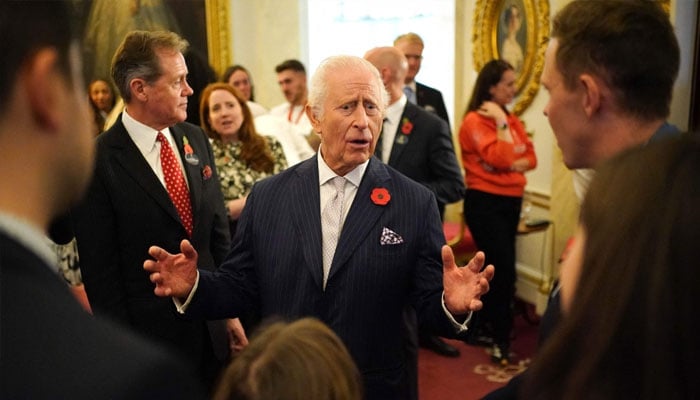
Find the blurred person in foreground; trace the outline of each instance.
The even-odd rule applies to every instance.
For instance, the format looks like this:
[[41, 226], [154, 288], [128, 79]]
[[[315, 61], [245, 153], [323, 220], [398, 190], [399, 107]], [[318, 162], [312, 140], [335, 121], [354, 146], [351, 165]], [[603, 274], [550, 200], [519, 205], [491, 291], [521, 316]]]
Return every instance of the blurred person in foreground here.
[[[84, 89], [80, 44], [71, 28], [70, 2], [52, 1], [1, 1], [0, 6], [0, 48], [4, 58], [0, 66], [0, 89], [5, 95], [0, 98], [0, 145], [4, 152], [2, 169], [3, 185], [0, 196], [0, 399], [65, 399], [110, 398], [147, 399], [161, 398], [196, 399], [202, 397], [195, 379], [182, 363], [159, 346], [136, 336], [115, 324], [88, 314], [75, 299], [59, 275], [55, 255], [45, 241], [52, 220], [63, 214], [83, 193], [89, 181], [94, 160], [94, 137], [88, 102]], [[28, 158], [36, 158], [40, 162], [27, 162]]]
[[[680, 135], [680, 130], [666, 122], [669, 115], [674, 83], [678, 73], [680, 58], [679, 45], [669, 18], [657, 2], [649, 1], [575, 1], [562, 8], [554, 18], [550, 41], [546, 50], [541, 84], [550, 94], [544, 110], [561, 150], [564, 164], [569, 168], [597, 168], [601, 163], [624, 150], [660, 141]], [[544, 344], [558, 322], [560, 314], [560, 287], [555, 283], [539, 328], [539, 344]], [[488, 399], [515, 399], [521, 377], [515, 377], [507, 386], [488, 395]]]
[[214, 400], [259, 400], [274, 399], [297, 400], [362, 400], [362, 386], [359, 372], [346, 348], [336, 334], [322, 322], [314, 318], [307, 317], [291, 322], [270, 322], [260, 328], [258, 333], [254, 333], [251, 343], [229, 366], [222, 376]]
[[687, 137], [653, 144], [626, 152], [598, 168], [582, 206], [580, 224], [571, 252], [561, 267], [561, 295], [562, 319], [530, 368], [522, 397], [529, 399], [660, 399], [690, 399], [700, 397], [700, 383], [696, 378], [696, 366], [700, 351], [696, 335], [700, 330], [700, 299], [697, 295], [697, 284], [700, 280], [700, 253], [696, 250], [700, 237], [700, 214], [696, 211], [700, 200], [700, 181], [697, 176], [700, 165], [700, 144], [696, 138]]

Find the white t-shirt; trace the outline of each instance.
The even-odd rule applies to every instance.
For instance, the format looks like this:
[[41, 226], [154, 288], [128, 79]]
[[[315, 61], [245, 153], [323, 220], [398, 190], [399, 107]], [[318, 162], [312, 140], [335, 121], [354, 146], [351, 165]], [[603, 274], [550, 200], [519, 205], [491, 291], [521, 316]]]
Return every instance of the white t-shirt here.
[[279, 117], [288, 124], [292, 132], [305, 137], [312, 132], [313, 128], [304, 110], [304, 106], [300, 105], [297, 105], [290, 109], [291, 105], [290, 103], [284, 103], [270, 109], [269, 114]]

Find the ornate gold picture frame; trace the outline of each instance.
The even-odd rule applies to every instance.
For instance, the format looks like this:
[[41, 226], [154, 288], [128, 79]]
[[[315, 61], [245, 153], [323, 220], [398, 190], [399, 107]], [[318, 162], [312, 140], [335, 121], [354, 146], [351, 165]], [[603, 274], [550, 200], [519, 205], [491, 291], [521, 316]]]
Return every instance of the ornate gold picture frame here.
[[231, 39], [229, 28], [230, 24], [229, 13], [229, 0], [205, 0], [207, 33], [207, 42], [210, 65], [220, 74], [227, 68], [231, 61], [232, 57], [230, 45]]
[[474, 16], [473, 46], [475, 67], [478, 72], [488, 62], [494, 59], [505, 59], [514, 65], [517, 75], [516, 87], [517, 92], [512, 111], [519, 116], [532, 102], [539, 89], [539, 80], [542, 72], [544, 60], [544, 53], [550, 28], [550, 13], [548, 0], [477, 0]]

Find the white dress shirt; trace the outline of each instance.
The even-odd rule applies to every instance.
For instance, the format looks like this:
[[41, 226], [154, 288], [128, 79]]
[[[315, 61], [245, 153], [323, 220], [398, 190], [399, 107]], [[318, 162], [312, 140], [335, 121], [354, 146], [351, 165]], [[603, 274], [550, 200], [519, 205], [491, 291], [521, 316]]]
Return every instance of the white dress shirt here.
[[[164, 187], [166, 186], [160, 158], [160, 150], [161, 144], [156, 140], [158, 131], [136, 120], [128, 114], [128, 110], [124, 110], [122, 114], [122, 122], [126, 129], [128, 134]], [[189, 184], [177, 146], [168, 127], [160, 131], [168, 140], [182, 171], [183, 175], [188, 186]]]
[[[346, 178], [343, 205], [343, 214], [341, 218], [341, 228], [355, 197], [357, 190], [368, 165], [369, 159], [358, 166], [343, 177]], [[330, 182], [337, 174], [331, 170], [322, 157], [323, 150], [321, 145], [318, 158], [320, 197], [320, 206], [319, 213], [322, 213], [323, 208], [334, 195], [336, 191]]]
[[405, 95], [402, 95], [398, 100], [387, 107], [381, 135], [382, 135], [382, 140], [381, 142], [382, 146], [381, 150], [382, 160], [384, 163], [388, 163], [395, 138], [399, 126], [401, 121], [400, 120], [406, 105], [407, 99]]

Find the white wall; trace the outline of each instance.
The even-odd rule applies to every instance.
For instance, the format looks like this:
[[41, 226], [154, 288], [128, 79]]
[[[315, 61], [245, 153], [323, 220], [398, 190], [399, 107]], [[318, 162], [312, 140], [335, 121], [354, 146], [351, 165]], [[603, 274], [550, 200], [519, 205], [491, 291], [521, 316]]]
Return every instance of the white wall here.
[[285, 59], [292, 58], [298, 58], [305, 63], [305, 38], [302, 26], [305, 0], [230, 0], [230, 13], [233, 63], [244, 65], [253, 75], [256, 101], [268, 107], [272, 107], [285, 101], [277, 83], [277, 76], [274, 70], [275, 66]]

